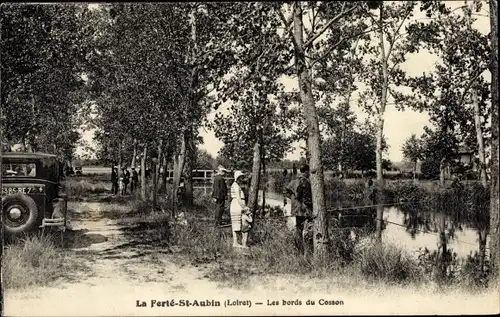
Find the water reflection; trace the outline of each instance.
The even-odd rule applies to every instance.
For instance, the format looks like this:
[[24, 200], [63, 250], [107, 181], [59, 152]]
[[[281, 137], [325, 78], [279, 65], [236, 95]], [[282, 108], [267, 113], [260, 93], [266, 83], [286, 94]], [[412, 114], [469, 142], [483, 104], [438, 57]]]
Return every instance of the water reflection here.
[[[438, 249], [440, 241], [439, 240], [440, 226], [437, 225], [444, 219], [447, 220], [446, 225], [448, 238], [452, 234], [451, 238], [447, 240], [448, 248], [457, 253], [458, 257], [465, 257], [471, 253], [478, 251], [478, 237], [477, 230], [465, 224], [461, 224], [453, 228], [449, 219], [441, 213], [425, 211], [403, 212], [401, 208], [393, 207], [384, 209], [384, 220], [396, 224], [388, 224], [383, 233], [383, 240], [397, 244], [412, 252], [416, 251], [420, 248], [427, 248], [432, 251]], [[401, 226], [395, 225], [400, 223]]]

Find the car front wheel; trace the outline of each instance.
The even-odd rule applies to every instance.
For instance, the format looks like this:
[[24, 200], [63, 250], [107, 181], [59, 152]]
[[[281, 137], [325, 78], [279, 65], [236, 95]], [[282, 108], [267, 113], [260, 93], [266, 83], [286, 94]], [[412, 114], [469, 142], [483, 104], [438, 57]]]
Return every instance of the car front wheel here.
[[37, 226], [38, 210], [36, 203], [31, 197], [20, 194], [3, 197], [2, 201], [3, 209], [3, 219], [4, 229], [6, 234], [14, 234], [31, 231]]

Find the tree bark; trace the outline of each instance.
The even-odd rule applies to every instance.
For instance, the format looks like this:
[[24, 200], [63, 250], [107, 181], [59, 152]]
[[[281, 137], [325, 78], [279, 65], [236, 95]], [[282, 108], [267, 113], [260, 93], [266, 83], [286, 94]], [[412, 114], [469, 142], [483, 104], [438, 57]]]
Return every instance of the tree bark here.
[[[157, 180], [158, 178], [157, 161], [153, 159], [152, 162], [152, 168], [153, 176], [152, 174], [153, 180], [153, 185], [152, 196], [153, 206], [156, 206], [157, 200]], [[159, 167], [159, 164], [158, 165]]]
[[384, 208], [382, 204], [380, 202], [377, 206], [377, 210], [376, 219], [377, 217], [376, 226], [376, 237], [378, 241], [381, 241], [382, 239], [382, 230], [383, 214]]
[[445, 185], [446, 175], [446, 163], [443, 158], [440, 163], [440, 185], [443, 186]]
[[162, 165], [163, 169], [162, 180], [161, 184], [161, 188], [163, 192], [166, 192], [167, 184], [168, 168], [168, 164], [167, 155], [163, 155]]
[[306, 121], [308, 133], [308, 150], [310, 170], [310, 179], [312, 191], [313, 213], [314, 220], [313, 229], [314, 253], [315, 259], [323, 259], [327, 254], [327, 249], [328, 238], [324, 182], [324, 177], [321, 154], [321, 149], [318, 118], [312, 91], [312, 85], [311, 70], [307, 67], [304, 46], [304, 40], [303, 36], [304, 28], [302, 19], [303, 13], [300, 2], [296, 2], [293, 15], [293, 31], [295, 42], [295, 61], [297, 70], [301, 101], [303, 105], [305, 121]]
[[153, 183], [153, 190], [152, 194], [153, 198], [153, 205], [156, 206], [157, 201], [158, 189], [159, 171], [160, 173], [162, 154], [162, 140], [160, 140], [160, 141], [157, 148], [157, 152], [158, 156], [156, 160], [152, 160]]
[[141, 172], [140, 176], [141, 180], [141, 196], [142, 200], [146, 200], [146, 164], [147, 148], [147, 144], [144, 144], [143, 153], [141, 157]]
[[137, 139], [134, 138], [133, 145], [133, 154], [131, 162], [131, 167], [135, 168], [136, 163], [137, 151]]
[[[477, 91], [477, 86], [475, 81], [471, 86], [471, 92], [472, 100], [474, 111], [474, 116], [477, 142], [478, 146], [477, 151], [478, 149], [480, 177], [481, 183], [483, 187], [487, 188], [488, 184], [487, 180], [486, 165], [483, 134], [482, 130], [480, 113], [480, 109]], [[472, 10], [472, 6], [466, 15], [468, 24], [467, 26], [470, 31], [472, 28], [471, 16]]]
[[413, 171], [413, 178], [414, 182], [416, 180], [417, 166], [417, 161], [414, 162]]
[[489, 5], [491, 32], [491, 47], [493, 54], [491, 54], [491, 71], [492, 75], [491, 86], [491, 98], [492, 110], [491, 125], [492, 129], [491, 136], [491, 179], [490, 188], [491, 194], [490, 199], [490, 255], [493, 275], [497, 275], [497, 281], [500, 281], [500, 238], [499, 187], [499, 125], [498, 114], [499, 108], [498, 104], [499, 100], [498, 89], [498, 25], [498, 5], [497, 0], [490, 0]]
[[479, 163], [481, 183], [486, 189], [488, 185], [486, 169], [486, 164], [483, 134], [481, 124], [479, 103], [476, 89], [474, 86], [472, 89], [472, 96], [474, 108], [474, 115], [476, 130], [478, 149]]
[[266, 212], [265, 205], [266, 207], [266, 189], [267, 185], [266, 180], [267, 180], [266, 173], [266, 167], [265, 148], [263, 139], [263, 135], [261, 132], [261, 151], [262, 159], [261, 157], [262, 173], [262, 178], [263, 176], [262, 185], [263, 183], [262, 190], [262, 216], [265, 216]]
[[177, 196], [177, 192], [179, 188], [181, 178], [185, 163], [186, 151], [186, 142], [185, 131], [181, 138], [181, 147], [180, 152], [176, 155], [174, 165], [174, 170], [172, 192], [172, 210], [174, 217], [177, 213], [178, 201]]
[[186, 147], [185, 163], [184, 170], [184, 176], [185, 182], [184, 180], [185, 192], [184, 202], [188, 207], [193, 205], [194, 192], [193, 179], [193, 173], [195, 162], [195, 152], [194, 137], [192, 127], [189, 127], [184, 135]]
[[[118, 181], [118, 185], [120, 185], [120, 179], [122, 172], [122, 142], [120, 142], [118, 152], [118, 168], [117, 173]], [[122, 194], [120, 190], [119, 191], [119, 196], [123, 195]]]
[[[253, 152], [253, 157], [252, 174], [250, 188], [248, 192], [249, 197], [248, 198], [248, 206], [252, 213], [254, 219], [255, 219], [256, 213], [258, 206], [258, 196], [260, 179], [261, 161], [261, 146], [259, 141], [256, 141], [254, 145]], [[256, 139], [259, 140], [259, 138]]]
[[[384, 119], [384, 115], [386, 107], [387, 101], [388, 79], [388, 71], [387, 58], [385, 50], [384, 39], [384, 31], [382, 27], [380, 27], [379, 36], [380, 54], [380, 58], [382, 70], [381, 102], [380, 107], [378, 110], [377, 121], [376, 148], [376, 159], [377, 181], [380, 189], [383, 189], [384, 185], [382, 163], [382, 143], [383, 139]], [[380, 26], [382, 26], [384, 22], [384, 6], [383, 2], [380, 6]]]

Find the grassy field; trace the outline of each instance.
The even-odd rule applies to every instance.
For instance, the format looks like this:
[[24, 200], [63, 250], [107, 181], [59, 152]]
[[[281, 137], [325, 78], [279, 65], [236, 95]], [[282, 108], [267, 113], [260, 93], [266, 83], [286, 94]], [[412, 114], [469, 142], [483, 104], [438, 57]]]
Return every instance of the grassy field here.
[[55, 242], [57, 237], [47, 236], [28, 236], [21, 240], [6, 246], [4, 252], [2, 259], [2, 284], [5, 289], [17, 289], [38, 286], [46, 286], [57, 280], [64, 279], [70, 280], [74, 278], [74, 273], [84, 271], [88, 269], [85, 265], [68, 255], [67, 251], [57, 247]]

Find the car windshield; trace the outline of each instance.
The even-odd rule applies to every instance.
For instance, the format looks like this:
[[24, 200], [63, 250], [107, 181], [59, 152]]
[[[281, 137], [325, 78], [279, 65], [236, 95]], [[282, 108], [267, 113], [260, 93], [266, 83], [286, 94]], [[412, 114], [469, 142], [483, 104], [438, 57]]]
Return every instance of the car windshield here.
[[36, 170], [36, 165], [33, 163], [3, 163], [2, 166], [2, 177], [34, 177], [37, 175]]

